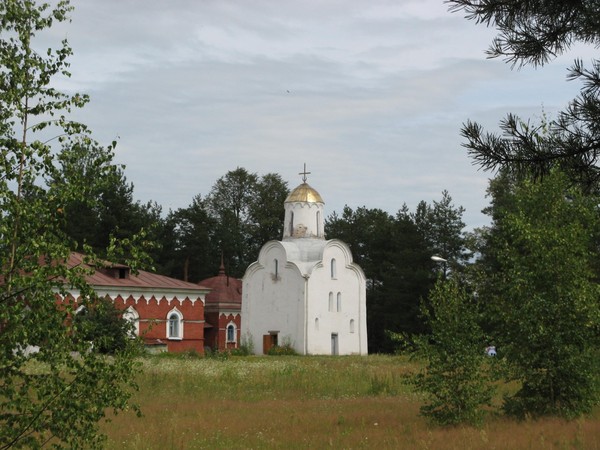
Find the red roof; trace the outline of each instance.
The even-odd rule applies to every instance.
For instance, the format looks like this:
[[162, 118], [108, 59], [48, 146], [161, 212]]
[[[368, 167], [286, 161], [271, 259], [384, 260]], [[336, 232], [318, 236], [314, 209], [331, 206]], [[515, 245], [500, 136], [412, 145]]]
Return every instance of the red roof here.
[[242, 297], [242, 280], [227, 276], [222, 262], [218, 275], [201, 281], [199, 284], [212, 290], [206, 296], [206, 304], [227, 303], [235, 303], [241, 305]]
[[68, 267], [80, 266], [94, 270], [93, 274], [86, 277], [87, 283], [93, 286], [120, 287], [152, 288], [198, 290], [206, 290], [206, 286], [180, 280], [142, 270], [139, 270], [137, 274], [131, 273], [128, 266], [121, 264], [115, 264], [103, 261], [103, 267], [93, 266], [85, 262], [84, 263], [85, 255], [73, 251], [69, 256]]

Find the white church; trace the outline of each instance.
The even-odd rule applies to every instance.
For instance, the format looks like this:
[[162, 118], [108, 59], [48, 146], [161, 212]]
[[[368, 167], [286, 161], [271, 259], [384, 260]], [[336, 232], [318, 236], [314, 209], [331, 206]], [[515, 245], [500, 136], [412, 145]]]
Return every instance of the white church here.
[[279, 241], [269, 241], [261, 249], [257, 260], [248, 267], [243, 278], [243, 289], [241, 333], [243, 338], [251, 340], [256, 354], [267, 353], [271, 346], [289, 344], [300, 354], [333, 355], [367, 354], [366, 297], [365, 275], [361, 268], [352, 261], [352, 255], [348, 245], [337, 239], [326, 240], [324, 228], [324, 203], [318, 192], [306, 183], [306, 169], [302, 174], [304, 182], [292, 191], [284, 203], [285, 213], [283, 239]]

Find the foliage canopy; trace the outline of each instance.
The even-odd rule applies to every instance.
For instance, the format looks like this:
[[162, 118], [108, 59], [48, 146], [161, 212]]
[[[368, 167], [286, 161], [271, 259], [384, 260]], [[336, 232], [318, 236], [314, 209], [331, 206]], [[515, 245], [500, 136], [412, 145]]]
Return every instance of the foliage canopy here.
[[417, 341], [417, 355], [426, 361], [425, 369], [413, 377], [412, 381], [416, 388], [427, 395], [426, 403], [421, 407], [421, 413], [438, 424], [451, 425], [462, 423], [478, 424], [483, 419], [484, 407], [489, 406], [494, 390], [488, 368], [485, 362], [485, 339], [480, 323], [479, 313], [474, 299], [459, 282], [456, 278], [445, 280], [440, 278], [432, 291], [428, 301], [422, 303], [422, 311], [426, 321], [431, 330], [431, 334], [421, 336]]
[[597, 224], [597, 198], [582, 195], [580, 191], [571, 187], [563, 174], [554, 171], [540, 183], [503, 177], [493, 184], [496, 200], [492, 209], [494, 221], [486, 237], [486, 257], [480, 264], [479, 293], [486, 308], [487, 328], [506, 364], [504, 376], [507, 381], [518, 381], [521, 387], [514, 395], [506, 398], [504, 408], [511, 414], [518, 416], [560, 415], [570, 417], [589, 412], [598, 399], [596, 349], [599, 342], [600, 296], [593, 267], [600, 231]]
[[[75, 448], [99, 446], [103, 438], [98, 433], [98, 423], [110, 408], [116, 412], [127, 407], [133, 371], [132, 347], [126, 346], [108, 359], [84, 339], [74, 339], [80, 329], [73, 320], [74, 301], [57, 302], [57, 296], [66, 299], [82, 298], [79, 304], [93, 305], [97, 298], [85, 280], [86, 272], [81, 267], [68, 267], [65, 263], [75, 243], [64, 234], [65, 206], [73, 202], [84, 201], [83, 194], [88, 187], [82, 178], [75, 177], [68, 183], [55, 183], [62, 163], [94, 148], [100, 163], [92, 183], [103, 184], [114, 168], [109, 165], [115, 143], [103, 149], [93, 141], [86, 126], [68, 119], [70, 109], [83, 106], [88, 100], [84, 94], [65, 95], [52, 87], [52, 80], [60, 76], [69, 76], [67, 59], [72, 51], [65, 40], [56, 50], [36, 48], [36, 36], [51, 27], [54, 22], [66, 20], [72, 8], [67, 0], [56, 2], [53, 6], [26, 0], [6, 0], [0, 3], [0, 420], [0, 448], [15, 447], [38, 448], [49, 443], [57, 447]], [[90, 261], [95, 257], [88, 247]], [[116, 251], [117, 247], [112, 241], [111, 248]]]

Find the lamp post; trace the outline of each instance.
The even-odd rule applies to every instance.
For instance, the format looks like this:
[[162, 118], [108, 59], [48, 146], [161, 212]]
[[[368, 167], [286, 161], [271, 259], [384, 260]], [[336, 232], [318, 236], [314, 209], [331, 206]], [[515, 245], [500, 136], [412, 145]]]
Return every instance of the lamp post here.
[[431, 260], [435, 262], [442, 263], [443, 263], [443, 277], [445, 281], [447, 273], [447, 265], [448, 261], [440, 256], [436, 255], [432, 255], [434, 256], [431, 256]]

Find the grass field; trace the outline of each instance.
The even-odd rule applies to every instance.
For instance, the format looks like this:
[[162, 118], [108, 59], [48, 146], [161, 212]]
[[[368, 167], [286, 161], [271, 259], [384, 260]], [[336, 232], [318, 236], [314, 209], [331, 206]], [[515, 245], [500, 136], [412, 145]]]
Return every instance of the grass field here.
[[134, 399], [141, 407], [144, 417], [138, 418], [131, 412], [121, 414], [103, 427], [108, 436], [107, 448], [116, 449], [191, 449], [214, 448], [258, 449], [273, 448], [297, 449], [316, 448], [356, 449], [361, 448], [397, 449], [600, 449], [600, 409], [590, 417], [569, 422], [557, 419], [517, 422], [502, 417], [490, 416], [481, 428], [462, 427], [446, 428], [434, 426], [418, 415], [421, 399], [402, 382], [402, 375], [416, 368], [404, 358], [374, 355], [366, 357], [231, 357], [225, 360], [206, 358], [179, 358], [149, 357], [142, 360], [138, 380], [140, 388]]

